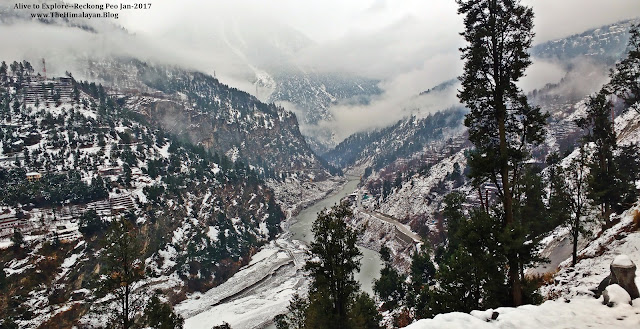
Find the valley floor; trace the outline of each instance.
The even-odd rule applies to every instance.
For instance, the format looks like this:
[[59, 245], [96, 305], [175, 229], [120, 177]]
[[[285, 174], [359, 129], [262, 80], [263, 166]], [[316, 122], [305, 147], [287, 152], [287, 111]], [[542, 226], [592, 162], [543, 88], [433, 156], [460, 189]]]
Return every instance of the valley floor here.
[[275, 315], [285, 312], [291, 298], [296, 292], [305, 291], [309, 280], [303, 274], [305, 247], [297, 241], [292, 242], [284, 239], [279, 239], [266, 246], [252, 258], [251, 263], [242, 269], [226, 282], [204, 293], [197, 293], [192, 295], [186, 300], [176, 306], [176, 311], [186, 319], [185, 324], [185, 329], [209, 329], [213, 326], [228, 322], [232, 328], [262, 328], [269, 324]]

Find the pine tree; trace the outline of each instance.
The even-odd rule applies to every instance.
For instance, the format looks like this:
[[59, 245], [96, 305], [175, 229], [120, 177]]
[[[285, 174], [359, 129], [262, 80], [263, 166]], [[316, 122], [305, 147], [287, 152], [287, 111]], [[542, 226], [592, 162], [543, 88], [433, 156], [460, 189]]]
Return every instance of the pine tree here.
[[556, 227], [551, 220], [544, 202], [544, 183], [540, 174], [541, 170], [537, 165], [527, 165], [523, 167], [522, 178], [518, 189], [514, 195], [517, 196], [516, 209], [516, 217], [521, 219], [521, 224], [529, 233], [528, 238], [535, 240], [544, 234]]
[[458, 13], [464, 15], [465, 31], [461, 33], [468, 44], [461, 49], [464, 62], [464, 72], [460, 79], [463, 86], [457, 97], [471, 110], [464, 120], [469, 132], [469, 139], [476, 147], [470, 153], [468, 160], [472, 181], [477, 187], [489, 180], [499, 187], [498, 194], [502, 204], [502, 224], [500, 229], [503, 233], [505, 251], [508, 261], [508, 281], [511, 288], [512, 305], [521, 305], [523, 301], [521, 278], [519, 273], [525, 258], [521, 253], [519, 241], [525, 241], [516, 233], [524, 231], [514, 213], [514, 193], [520, 183], [523, 165], [528, 156], [528, 148], [543, 141], [546, 116], [539, 108], [530, 106], [524, 94], [516, 84], [531, 63], [528, 52], [533, 36], [533, 11], [516, 0], [456, 0], [459, 6]]
[[116, 305], [113, 311], [113, 320], [118, 328], [127, 329], [131, 328], [143, 307], [143, 296], [140, 288], [140, 282], [145, 276], [145, 266], [142, 257], [142, 244], [138, 237], [135, 227], [129, 222], [122, 219], [114, 220], [106, 240], [106, 246], [102, 257], [103, 271], [99, 285], [101, 294], [112, 293], [115, 297]]
[[385, 265], [380, 272], [380, 278], [373, 281], [373, 290], [380, 300], [384, 303], [383, 307], [388, 310], [395, 309], [405, 299], [406, 289], [404, 283], [406, 279], [406, 275], [401, 274], [393, 267], [391, 257], [390, 249], [383, 245], [380, 250], [380, 255]]
[[411, 285], [413, 286], [413, 290], [417, 292], [421, 290], [422, 288], [427, 287], [431, 284], [435, 274], [436, 270], [435, 266], [431, 260], [431, 254], [428, 246], [423, 244], [420, 251], [414, 253], [412, 257], [412, 261], [410, 269]]
[[577, 246], [579, 237], [587, 235], [591, 233], [586, 229], [589, 218], [587, 215], [589, 204], [587, 198], [587, 155], [584, 147], [580, 147], [578, 156], [571, 161], [565, 174], [569, 181], [565, 186], [566, 190], [569, 195], [569, 208], [571, 212], [571, 216], [564, 224], [569, 228], [572, 242], [572, 266], [575, 266], [577, 259]]
[[455, 250], [460, 243], [456, 233], [460, 228], [460, 226], [465, 219], [462, 209], [463, 202], [465, 201], [465, 196], [457, 192], [452, 192], [445, 196], [443, 203], [444, 205], [443, 217], [446, 219], [448, 235], [448, 246], [447, 250]]
[[144, 312], [144, 323], [145, 325], [155, 329], [183, 329], [184, 320], [181, 316], [174, 313], [171, 305], [161, 301], [158, 293], [156, 293], [149, 301], [146, 306]]
[[18, 99], [14, 99], [12, 107], [13, 108], [14, 114], [19, 114], [20, 112], [21, 105]]
[[14, 229], [13, 235], [12, 235], [10, 240], [13, 244], [12, 249], [13, 247], [14, 252], [19, 252], [25, 245], [25, 240], [23, 235], [19, 229]]
[[640, 179], [640, 149], [637, 144], [627, 144], [619, 147], [619, 154], [615, 157], [616, 166], [618, 170], [618, 176], [620, 180], [622, 196], [621, 197], [621, 210], [627, 209], [638, 200], [638, 192], [636, 188], [636, 181]]
[[391, 264], [387, 263], [380, 272], [380, 278], [375, 280], [374, 281], [373, 290], [379, 298], [384, 304], [383, 307], [388, 310], [396, 309], [404, 299], [406, 293], [406, 289], [404, 286], [404, 282], [407, 276], [401, 275]]
[[345, 219], [352, 216], [351, 210], [344, 205], [340, 205], [319, 214], [312, 227], [315, 240], [311, 243], [310, 250], [312, 257], [307, 263], [305, 267], [309, 272], [312, 279], [309, 296], [310, 301], [309, 310], [307, 314], [307, 325], [312, 328], [332, 328], [343, 327], [348, 322], [349, 306], [359, 288], [358, 284], [354, 277], [354, 272], [359, 271], [361, 252], [356, 248], [357, 233], [346, 225]]
[[26, 70], [27, 75], [32, 75], [34, 71], [34, 69], [31, 64], [31, 63], [25, 60], [23, 60], [23, 65], [25, 72]]
[[443, 260], [439, 265], [435, 278], [436, 283], [430, 294], [428, 308], [424, 315], [431, 316], [440, 313], [456, 311], [467, 312], [476, 309], [483, 309], [497, 307], [508, 302], [508, 288], [505, 284], [505, 275], [504, 270], [509, 261], [502, 250], [504, 242], [504, 232], [500, 229], [502, 225], [500, 218], [479, 209], [473, 209], [469, 215], [469, 219], [461, 222], [457, 231], [448, 233], [459, 237], [454, 250], [447, 251]]
[[80, 94], [77, 83], [76, 84], [74, 79], [73, 92], [73, 98], [76, 103], [78, 103], [80, 99]]
[[640, 107], [637, 105], [640, 100], [640, 25], [632, 25], [630, 32], [630, 37], [627, 48], [627, 57], [620, 62], [616, 64], [615, 69], [612, 69], [610, 73], [611, 80], [607, 86], [608, 91], [616, 95], [625, 101], [626, 106], [631, 107], [635, 105], [634, 109], [640, 113]]
[[560, 156], [557, 152], [553, 152], [548, 155], [546, 162], [548, 166], [548, 184], [549, 188], [548, 203], [548, 213], [552, 220], [554, 226], [560, 225], [569, 221], [571, 212], [570, 208], [571, 196], [567, 188], [567, 183], [565, 177], [565, 171], [560, 164]]
[[18, 329], [20, 328], [13, 318], [8, 316], [1, 321], [0, 322], [0, 328], [5, 329]]
[[589, 198], [600, 206], [601, 217], [605, 222], [606, 227], [610, 226], [610, 216], [613, 211], [613, 207], [617, 206], [621, 200], [621, 187], [614, 158], [614, 153], [617, 147], [617, 142], [612, 120], [610, 115], [612, 106], [611, 102], [607, 98], [606, 90], [602, 89], [597, 94], [590, 96], [586, 104], [587, 112], [586, 117], [576, 120], [576, 124], [587, 131], [584, 137], [584, 143], [592, 143], [595, 145], [588, 178], [589, 192]]
[[274, 320], [277, 329], [304, 329], [305, 327], [306, 314], [308, 306], [308, 302], [309, 301], [297, 294], [294, 294], [292, 298], [289, 303], [286, 314], [281, 314], [275, 317]]
[[18, 63], [15, 61], [9, 65], [10, 69], [12, 73], [13, 74], [15, 75], [18, 70]]
[[0, 291], [2, 291], [7, 287], [8, 283], [6, 276], [6, 273], [4, 269], [5, 268], [5, 264], [2, 264], [2, 266], [0, 266]]
[[102, 220], [94, 209], [90, 209], [82, 214], [79, 219], [79, 230], [84, 236], [90, 237], [101, 231], [106, 228], [106, 224]]
[[308, 299], [303, 298], [296, 294], [290, 302], [287, 313], [275, 317], [274, 321], [278, 329], [330, 329], [334, 328], [355, 329], [376, 329], [381, 328], [379, 323], [382, 319], [373, 300], [366, 293], [360, 292], [358, 284], [354, 277], [354, 272], [359, 270], [361, 253], [356, 246], [357, 232], [347, 226], [345, 220], [353, 214], [346, 205], [342, 204], [321, 212], [311, 228], [315, 238], [310, 247], [310, 257], [305, 267], [312, 279]]
[[378, 311], [375, 303], [368, 294], [360, 291], [355, 297], [349, 308], [349, 324], [351, 328], [358, 329], [380, 329], [384, 328], [379, 324], [383, 319], [381, 314]]
[[433, 283], [436, 275], [436, 270], [435, 266], [431, 260], [431, 254], [429, 248], [424, 244], [421, 249], [413, 254], [410, 270], [410, 284], [408, 285], [407, 300], [407, 305], [415, 309], [417, 318], [423, 318], [428, 315], [426, 310], [431, 298], [430, 287]]

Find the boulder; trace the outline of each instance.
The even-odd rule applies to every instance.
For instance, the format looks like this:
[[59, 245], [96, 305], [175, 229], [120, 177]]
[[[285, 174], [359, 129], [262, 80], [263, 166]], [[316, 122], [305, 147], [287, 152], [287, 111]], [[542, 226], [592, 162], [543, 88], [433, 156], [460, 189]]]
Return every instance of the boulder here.
[[619, 285], [621, 287], [627, 292], [632, 300], [640, 297], [640, 293], [635, 283], [635, 278], [636, 266], [632, 260], [626, 255], [618, 255], [613, 261], [610, 266], [611, 271], [610, 278], [610, 283]]
[[608, 305], [606, 306], [612, 307], [623, 304], [631, 304], [631, 298], [627, 292], [627, 291], [617, 284], [613, 284], [606, 287], [602, 295], [604, 299], [603, 304]]

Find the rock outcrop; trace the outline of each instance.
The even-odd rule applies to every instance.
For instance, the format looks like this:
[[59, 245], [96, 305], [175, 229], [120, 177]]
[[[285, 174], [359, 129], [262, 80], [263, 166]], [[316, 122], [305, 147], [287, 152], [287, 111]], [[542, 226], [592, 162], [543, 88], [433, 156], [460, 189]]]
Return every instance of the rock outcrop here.
[[610, 265], [611, 273], [611, 279], [610, 284], [617, 284], [624, 288], [630, 296], [632, 300], [636, 298], [640, 297], [640, 294], [636, 285], [635, 282], [636, 264], [626, 255], [618, 255]]
[[[618, 285], [626, 291], [632, 300], [640, 297], [637, 285], [635, 283], [636, 264], [626, 255], [617, 255], [610, 265], [610, 275], [605, 278], [594, 292], [596, 299], [603, 295], [607, 288], [612, 285]], [[605, 302], [607, 297], [605, 295]]]

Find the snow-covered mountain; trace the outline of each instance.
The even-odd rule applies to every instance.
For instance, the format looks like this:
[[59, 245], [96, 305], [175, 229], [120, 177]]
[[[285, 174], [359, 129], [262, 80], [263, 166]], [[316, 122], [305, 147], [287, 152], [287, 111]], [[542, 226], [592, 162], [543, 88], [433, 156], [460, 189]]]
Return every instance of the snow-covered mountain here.
[[[145, 98], [140, 94], [119, 92], [115, 98], [103, 86], [70, 78], [47, 78], [33, 74], [30, 63], [11, 63], [9, 73], [0, 75], [0, 181], [0, 246], [15, 246], [2, 253], [3, 272], [1, 289], [0, 312], [6, 324], [9, 319], [23, 329], [77, 321], [106, 321], [100, 307], [110, 303], [112, 299], [98, 291], [97, 280], [102, 276], [100, 255], [105, 252], [104, 237], [111, 222], [117, 218], [125, 218], [132, 222], [144, 244], [140, 254], [147, 269], [144, 284], [153, 289], [161, 289], [178, 299], [179, 294], [207, 289], [224, 281], [248, 261], [254, 250], [280, 233], [279, 222], [285, 218], [274, 193], [261, 179], [263, 175], [240, 162], [191, 142], [178, 133], [157, 124], [144, 106], [167, 97], [159, 94]], [[19, 231], [26, 242], [19, 248], [9, 240]], [[134, 107], [129, 100], [143, 98], [148, 102], [136, 101]]]
[[[563, 152], [573, 147], [580, 132], [573, 121], [576, 117], [575, 113], [582, 105], [585, 97], [599, 88], [606, 80], [609, 68], [620, 58], [626, 46], [630, 26], [640, 20], [636, 19], [622, 22], [587, 31], [581, 34], [540, 44], [531, 51], [535, 58], [544, 59], [554, 58], [568, 67], [566, 74], [559, 82], [546, 85], [529, 93], [529, 100], [534, 104], [540, 106], [551, 115], [548, 122], [548, 138], [541, 148], [533, 151], [538, 162], [543, 162], [547, 151], [552, 150]], [[396, 198], [400, 203], [412, 199], [405, 194], [421, 195], [428, 192], [416, 193], [413, 189], [417, 179], [433, 180], [428, 171], [418, 169], [429, 164], [431, 157], [436, 157], [439, 161], [447, 156], [445, 151], [453, 146], [463, 146], [466, 139], [462, 125], [463, 110], [457, 112], [446, 112], [450, 118], [438, 124], [449, 129], [449, 133], [440, 135], [433, 139], [431, 148], [415, 147], [412, 151], [390, 157], [381, 145], [389, 142], [389, 149], [402, 150], [402, 140], [406, 140], [413, 144], [418, 144], [413, 137], [419, 130], [418, 125], [410, 126], [411, 119], [383, 129], [352, 135], [332, 150], [323, 155], [327, 160], [338, 166], [345, 167], [366, 164], [373, 167], [373, 179], [379, 179], [380, 173], [394, 181], [398, 170], [404, 174], [407, 169], [416, 174], [403, 179], [403, 183], [411, 183], [406, 193]], [[434, 93], [455, 91], [460, 85], [454, 80], [449, 80], [422, 92], [419, 97], [425, 97]], [[405, 206], [397, 213], [393, 209], [392, 202], [386, 202], [391, 215], [424, 213], [424, 209], [414, 209], [408, 212]], [[593, 49], [598, 49], [609, 57], [594, 56]], [[445, 178], [447, 174], [438, 173], [439, 180]], [[435, 151], [439, 142], [443, 151]], [[446, 142], [450, 140], [460, 139], [459, 143]], [[581, 65], [581, 59], [590, 64]], [[415, 161], [421, 157], [428, 160]], [[424, 155], [432, 150], [433, 155]], [[455, 157], [454, 151], [448, 156]], [[391, 199], [396, 191], [391, 193]], [[585, 60], [589, 56], [594, 57]], [[376, 159], [387, 159], [382, 161]]]
[[[18, 26], [22, 30], [32, 28], [35, 35], [39, 23], [55, 29], [51, 30], [52, 38], [70, 31], [76, 31], [68, 37], [75, 39], [77, 44], [85, 43], [86, 47], [74, 51], [67, 49], [35, 55], [41, 57], [27, 58], [32, 61], [45, 57], [49, 60], [51, 67], [58, 67], [60, 73], [72, 69], [57, 62], [78, 62], [95, 59], [96, 55], [113, 54], [117, 57], [132, 57], [147, 62], [176, 65], [215, 76], [225, 83], [251, 94], [263, 102], [274, 103], [296, 113], [302, 132], [316, 152], [323, 152], [336, 143], [333, 131], [326, 126], [318, 127], [319, 121], [332, 121], [331, 106], [340, 103], [367, 103], [370, 97], [382, 93], [377, 85], [379, 81], [347, 73], [319, 71], [310, 65], [301, 63], [299, 59], [304, 51], [316, 44], [298, 30], [279, 22], [256, 15], [250, 18], [227, 15], [223, 12], [210, 12], [212, 24], [206, 31], [192, 26], [176, 29], [170, 29], [153, 38], [143, 35], [132, 34], [107, 20], [88, 20], [82, 24], [66, 19], [35, 19], [30, 17], [27, 11], [6, 10], [10, 4], [0, 4], [7, 14], [0, 17], [0, 22], [6, 26]], [[82, 75], [83, 66], [72, 68], [79, 78], [87, 79], [92, 77]], [[125, 46], [133, 43], [140, 44], [138, 48], [132, 49]], [[22, 54], [16, 58], [21, 60], [26, 57]]]
[[289, 68], [275, 71], [273, 77], [276, 87], [267, 100], [280, 104], [294, 111], [300, 119], [301, 130], [314, 150], [319, 153], [325, 152], [336, 145], [335, 131], [326, 126], [321, 126], [318, 124], [334, 121], [334, 116], [331, 111], [331, 106], [339, 104], [344, 105], [357, 105], [368, 104], [371, 97], [380, 94], [381, 90], [377, 85], [378, 81], [346, 74], [332, 73], [323, 73]]
[[604, 61], [610, 64], [615, 62], [622, 56], [626, 49], [629, 38], [628, 32], [631, 25], [640, 23], [640, 19], [638, 18], [612, 24], [589, 30], [579, 34], [556, 40], [549, 41], [535, 46], [531, 49], [531, 53], [534, 58], [551, 59], [556, 59], [562, 61], [570, 61], [582, 57], [588, 57], [600, 61]]
[[299, 130], [296, 115], [276, 105], [262, 103], [253, 96], [220, 83], [217, 79], [205, 74], [180, 69], [176, 67], [156, 66], [133, 59], [121, 59], [90, 60], [84, 75], [94, 76], [100, 81], [104, 81], [117, 99], [136, 111], [148, 117], [152, 122], [177, 135], [186, 137], [192, 142], [227, 155], [233, 160], [240, 160], [256, 168], [270, 178], [281, 178], [283, 174], [294, 172], [319, 180], [329, 175], [326, 164], [312, 152]]
[[354, 134], [343, 141], [332, 150], [322, 156], [336, 166], [344, 168], [366, 165], [376, 170], [381, 169], [399, 159], [407, 160], [413, 158], [420, 157], [426, 149], [433, 148], [436, 143], [458, 134], [465, 112], [462, 108], [454, 108], [435, 113], [422, 118], [414, 116], [402, 120], [391, 126], [382, 129]]
[[[167, 32], [167, 37], [182, 40], [187, 47], [215, 50], [212, 68], [220, 73], [229, 75], [252, 85], [244, 89], [265, 102], [275, 102], [296, 113], [301, 124], [302, 132], [308, 139], [315, 151], [324, 151], [336, 144], [331, 129], [317, 127], [320, 121], [330, 121], [334, 118], [329, 110], [331, 106], [341, 102], [354, 103], [367, 102], [370, 97], [381, 93], [377, 80], [357, 76], [349, 73], [329, 72], [322, 72], [299, 61], [301, 54], [316, 43], [300, 32], [289, 26], [261, 17], [246, 18], [230, 16], [220, 16], [214, 28], [206, 34], [207, 45], [202, 43], [202, 39], [198, 31], [179, 29]], [[252, 28], [257, 24], [261, 25], [260, 29]]]

